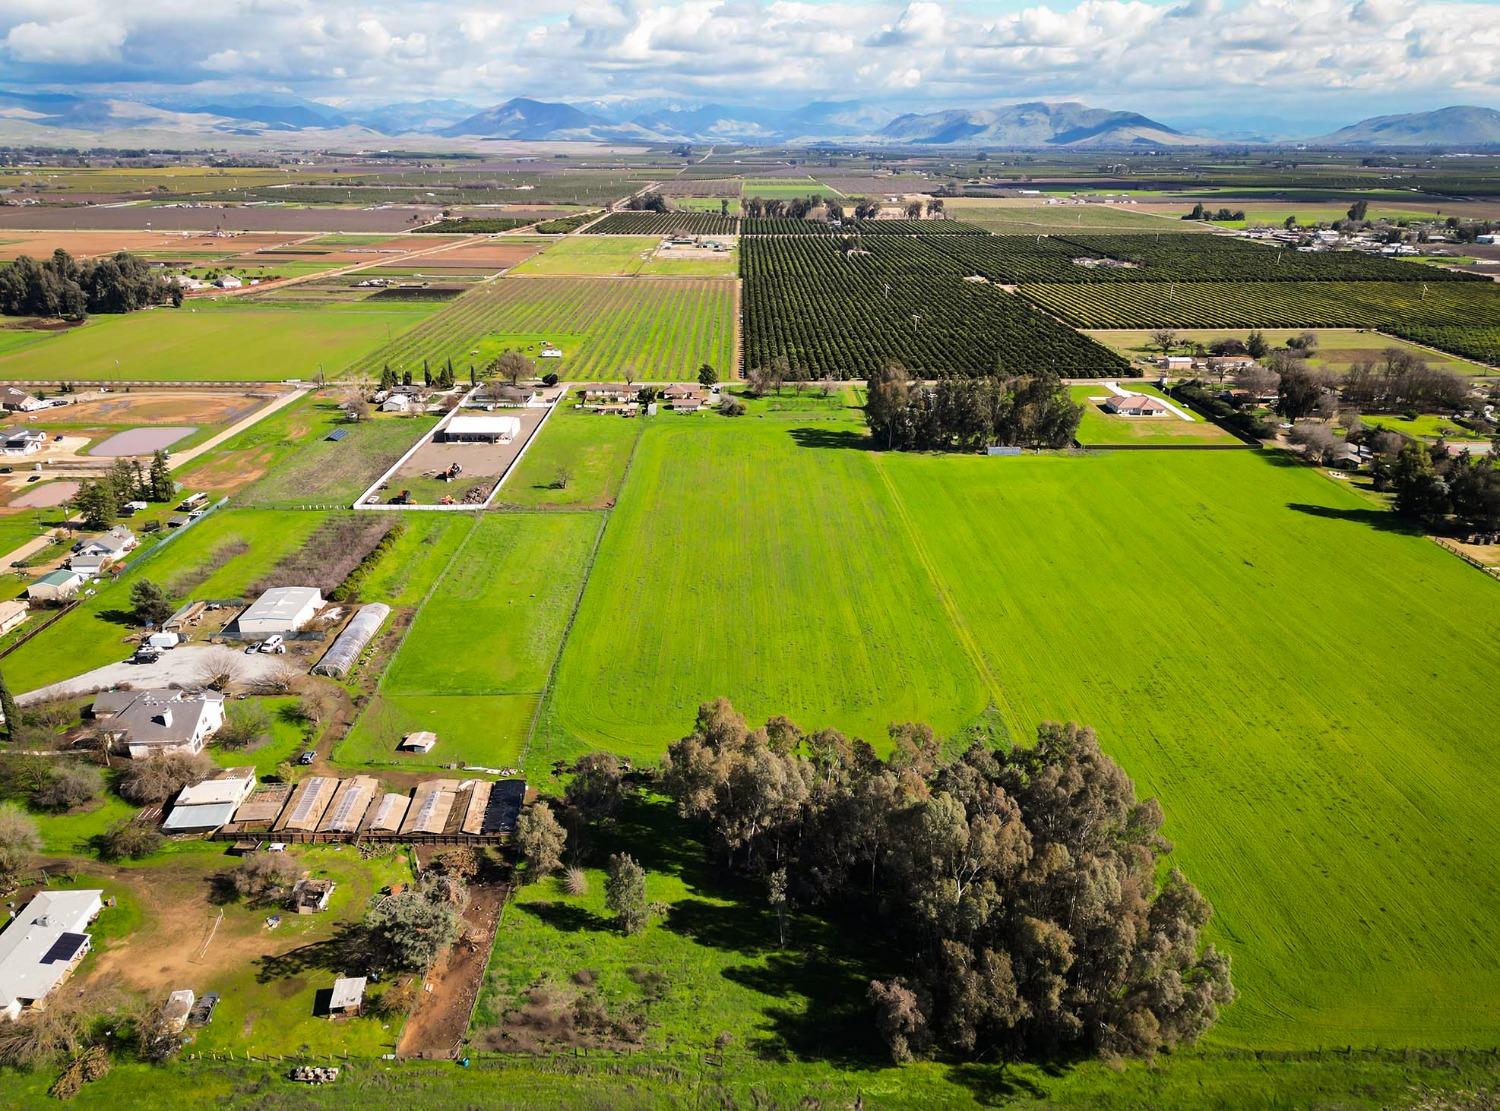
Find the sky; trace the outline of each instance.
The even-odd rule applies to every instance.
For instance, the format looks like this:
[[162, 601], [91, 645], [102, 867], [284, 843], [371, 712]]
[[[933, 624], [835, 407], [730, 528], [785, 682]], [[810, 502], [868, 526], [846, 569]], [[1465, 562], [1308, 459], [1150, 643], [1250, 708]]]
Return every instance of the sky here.
[[443, 0], [0, 0], [0, 88], [109, 93], [128, 96], [275, 92], [353, 106], [444, 97], [484, 106], [518, 95], [574, 101], [648, 98], [792, 107], [811, 100], [860, 99], [904, 110], [993, 105], [1033, 99], [1081, 100], [1096, 106], [1140, 111], [1173, 125], [1285, 122], [1289, 127], [1335, 125], [1372, 115], [1468, 103], [1500, 108], [1500, 0], [1086, 0], [875, 3], [742, 0], [529, 0], [524, 4]]

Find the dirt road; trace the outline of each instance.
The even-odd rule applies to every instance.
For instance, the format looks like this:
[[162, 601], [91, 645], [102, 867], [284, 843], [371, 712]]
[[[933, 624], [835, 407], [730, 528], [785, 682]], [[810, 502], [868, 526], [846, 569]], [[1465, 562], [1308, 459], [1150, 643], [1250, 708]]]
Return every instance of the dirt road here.
[[470, 887], [470, 901], [462, 920], [462, 935], [426, 976], [417, 1004], [405, 1025], [396, 1052], [400, 1058], [453, 1059], [460, 1049], [486, 968], [498, 925], [500, 912], [508, 895], [508, 887], [502, 884], [475, 884]]

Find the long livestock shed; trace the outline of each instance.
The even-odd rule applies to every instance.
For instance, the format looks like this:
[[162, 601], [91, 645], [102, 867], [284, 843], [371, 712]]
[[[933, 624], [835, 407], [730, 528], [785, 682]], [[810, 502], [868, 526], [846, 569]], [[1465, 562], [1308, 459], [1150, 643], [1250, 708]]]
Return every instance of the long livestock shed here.
[[382, 603], [371, 603], [361, 607], [319, 662], [312, 669], [313, 673], [339, 678], [345, 677], [357, 662], [361, 653], [373, 638], [391, 612], [390, 607]]
[[358, 775], [348, 778], [312, 776], [298, 784], [264, 786], [246, 799], [227, 822], [208, 836], [217, 841], [263, 836], [291, 843], [327, 843], [377, 841], [428, 844], [499, 844], [508, 841], [515, 831], [527, 790], [526, 781], [440, 778], [420, 782], [412, 792], [386, 791], [373, 775]]

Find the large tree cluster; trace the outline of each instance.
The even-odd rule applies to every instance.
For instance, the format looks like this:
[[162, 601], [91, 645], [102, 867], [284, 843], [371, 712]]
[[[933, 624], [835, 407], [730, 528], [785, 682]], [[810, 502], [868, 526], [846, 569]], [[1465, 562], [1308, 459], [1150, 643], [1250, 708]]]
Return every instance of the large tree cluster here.
[[1412, 352], [1396, 348], [1385, 350], [1379, 362], [1363, 359], [1352, 365], [1339, 384], [1343, 400], [1365, 412], [1415, 410], [1449, 412], [1465, 408], [1471, 384], [1459, 374], [1429, 366], [1426, 361]]
[[1500, 463], [1494, 455], [1440, 454], [1435, 460], [1426, 443], [1408, 440], [1396, 455], [1378, 455], [1373, 466], [1376, 489], [1392, 491], [1396, 513], [1431, 530], [1490, 533], [1500, 531]]
[[1054, 371], [1038, 371], [1028, 375], [946, 379], [930, 384], [910, 380], [905, 368], [892, 364], [868, 379], [867, 420], [877, 444], [891, 450], [946, 450], [977, 451], [991, 444], [1058, 449], [1072, 442], [1083, 413], [1082, 406], [1074, 402]]
[[0, 314], [83, 319], [88, 313], [120, 313], [164, 303], [181, 304], [182, 287], [140, 258], [123, 251], [103, 258], [77, 260], [59, 247], [50, 258], [39, 261], [23, 255], [0, 273]]
[[1228, 957], [1199, 939], [1212, 908], [1179, 871], [1163, 872], [1162, 812], [1155, 800], [1138, 800], [1129, 777], [1101, 750], [1092, 729], [1051, 724], [1040, 727], [1036, 745], [997, 750], [976, 743], [957, 758], [945, 758], [929, 727], [893, 726], [894, 753], [882, 761], [869, 745], [829, 729], [807, 735], [784, 717], [755, 730], [723, 699], [701, 707], [692, 734], [669, 747], [662, 781], [684, 817], [705, 823], [726, 868], [763, 876], [780, 912], [786, 901], [812, 908], [870, 905], [866, 919], [887, 935], [888, 952], [907, 954], [907, 965], [869, 986], [876, 1024], [897, 1061], [938, 1052], [966, 1057], [1083, 1050], [1137, 1055], [1196, 1040], [1233, 998]]

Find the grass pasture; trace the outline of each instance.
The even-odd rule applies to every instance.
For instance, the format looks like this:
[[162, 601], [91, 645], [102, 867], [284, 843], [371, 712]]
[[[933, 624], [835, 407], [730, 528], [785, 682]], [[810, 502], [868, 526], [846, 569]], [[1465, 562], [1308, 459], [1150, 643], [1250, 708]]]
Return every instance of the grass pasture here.
[[371, 348], [413, 326], [436, 309], [435, 303], [377, 307], [355, 304], [331, 308], [196, 303], [178, 309], [160, 308], [123, 315], [95, 315], [85, 324], [0, 353], [0, 380], [55, 381], [135, 380], [154, 381], [274, 381], [316, 378], [320, 367], [330, 378]]
[[1145, 793], [1161, 797], [1180, 862], [1219, 910], [1213, 935], [1233, 956], [1242, 997], [1211, 1037], [1216, 1046], [1307, 1049], [1334, 1045], [1453, 1046], [1494, 1044], [1500, 1027], [1488, 1002], [1500, 989], [1486, 939], [1500, 896], [1489, 861], [1500, 846], [1485, 800], [1500, 755], [1493, 736], [1495, 646], [1483, 632], [1500, 619], [1494, 584], [1420, 537], [1393, 531], [1359, 497], [1315, 473], [1254, 452], [1112, 453], [1098, 456], [1001, 459], [878, 455], [861, 449], [857, 425], [750, 419], [656, 424], [646, 429], [565, 647], [530, 766], [599, 746], [648, 762], [688, 728], [697, 702], [725, 694], [755, 719], [783, 711], [806, 727], [834, 725], [879, 742], [887, 721], [923, 718], [948, 734], [994, 703], [1015, 737], [1047, 718], [1089, 721]]
[[[515, 470], [509, 475], [496, 498], [502, 504], [533, 508], [603, 508], [614, 503], [632, 454], [644, 427], [644, 421], [586, 412], [566, 402], [554, 411]], [[561, 467], [572, 473], [566, 487], [560, 488], [555, 484]]]
[[[1379, 362], [1386, 350], [1393, 348], [1410, 352], [1425, 360], [1430, 366], [1466, 375], [1486, 375], [1494, 372], [1491, 368], [1380, 332], [1364, 329], [1323, 328], [1317, 330], [1318, 346], [1309, 364], [1341, 374], [1356, 362], [1367, 360]], [[1155, 359], [1161, 354], [1153, 345], [1150, 331], [1145, 329], [1109, 329], [1089, 331], [1089, 337], [1131, 359]], [[1178, 333], [1183, 344], [1201, 343], [1208, 345], [1218, 340], [1232, 338], [1244, 341], [1251, 330], [1246, 328], [1184, 329]], [[1287, 340], [1301, 335], [1304, 329], [1262, 329], [1262, 334], [1272, 347], [1284, 346]]]
[[562, 338], [564, 358], [545, 368], [573, 381], [622, 380], [629, 371], [636, 380], [685, 380], [694, 376], [702, 363], [708, 362], [724, 373], [736, 363], [735, 283], [716, 279], [646, 280], [611, 278], [502, 278], [462, 296], [415, 328], [369, 354], [355, 368], [365, 375], [378, 375], [383, 365], [419, 373], [424, 359], [436, 368], [450, 359], [461, 378], [472, 364], [478, 370], [516, 337]]
[[[583, 580], [601, 520], [594, 514], [489, 514], [481, 517], [435, 583], [384, 676], [375, 700], [336, 753], [341, 761], [378, 764], [437, 764], [458, 760], [489, 767], [517, 764], [541, 692], [544, 688]], [[396, 756], [395, 745], [403, 734], [423, 727], [439, 734], [439, 746], [427, 756]]]
[[[1111, 392], [1098, 386], [1072, 386], [1070, 392], [1074, 401], [1084, 405], [1084, 414], [1075, 438], [1083, 447], [1130, 446], [1184, 446], [1233, 445], [1241, 442], [1214, 423], [1194, 414], [1193, 421], [1185, 421], [1172, 414], [1161, 417], [1128, 417], [1109, 413], [1102, 407]], [[1133, 393], [1162, 397], [1159, 391], [1147, 386], [1131, 383], [1126, 389]]]
[[620, 276], [640, 273], [647, 257], [660, 241], [656, 236], [579, 236], [567, 236], [511, 269], [512, 275], [571, 276]]

